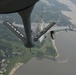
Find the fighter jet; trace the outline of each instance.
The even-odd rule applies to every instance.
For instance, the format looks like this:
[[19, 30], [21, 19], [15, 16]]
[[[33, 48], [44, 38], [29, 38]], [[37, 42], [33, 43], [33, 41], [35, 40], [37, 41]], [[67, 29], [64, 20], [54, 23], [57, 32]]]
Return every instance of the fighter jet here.
[[[24, 42], [26, 41], [27, 38], [27, 36], [25, 36], [23, 33], [20, 32], [20, 30], [18, 29], [18, 27], [17, 27], [18, 25], [16, 24], [16, 25], [15, 24], [14, 25], [11, 22], [8, 21], [4, 21], [2, 22], [6, 26], [14, 33]], [[55, 22], [50, 23], [47, 27], [43, 29], [40, 33], [39, 33], [34, 37], [33, 41], [36, 42], [39, 38], [42, 37], [50, 28], [56, 24]], [[33, 27], [33, 30], [30, 30], [34, 32], [33, 30], [35, 30], [35, 26]], [[32, 27], [32, 26], [31, 26]], [[24, 28], [24, 27], [23, 27]], [[35, 32], [36, 32], [36, 31]]]
[[51, 23], [46, 27], [41, 31], [41, 32], [36, 35], [34, 39], [32, 38], [31, 29], [31, 23], [30, 16], [34, 7], [34, 6], [36, 3], [37, 2], [40, 0], [0, 0], [0, 14], [15, 13], [16, 12], [20, 15], [22, 19], [25, 32], [26, 36], [25, 38], [25, 35], [24, 35], [13, 25], [8, 21], [3, 21], [4, 24], [10, 29], [19, 37], [20, 37], [23, 42], [24, 40], [24, 43], [25, 47], [30, 48], [34, 47], [34, 42], [35, 42], [43, 35], [52, 27], [57, 23], [53, 22]]
[[[34, 38], [33, 39], [34, 42], [39, 41], [40, 43], [46, 38], [48, 33], [50, 33], [51, 40], [52, 38], [54, 41], [55, 37], [55, 33], [57, 32], [70, 30], [71, 31], [75, 31], [75, 29], [73, 30], [74, 29], [70, 26], [59, 26], [54, 22], [50, 23], [46, 23], [43, 21], [39, 26], [38, 23], [31, 23], [31, 30], [32, 28], [31, 32], [32, 30], [31, 34], [33, 32], [35, 34], [35, 38], [33, 35]], [[8, 21], [4, 21], [3, 23], [14, 33], [24, 42], [26, 41], [26, 36], [24, 34], [19, 31], [18, 26], [20, 28], [24, 28], [22, 24], [11, 23]]]

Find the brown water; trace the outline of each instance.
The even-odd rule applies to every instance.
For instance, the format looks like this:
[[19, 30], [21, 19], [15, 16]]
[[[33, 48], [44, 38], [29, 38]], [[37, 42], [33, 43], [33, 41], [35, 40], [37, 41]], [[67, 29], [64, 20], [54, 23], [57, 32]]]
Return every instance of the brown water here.
[[56, 44], [58, 51], [60, 55], [57, 59], [57, 61], [55, 61], [47, 59], [44, 58], [43, 60], [39, 60], [35, 58], [33, 58], [27, 63], [23, 65], [16, 71], [14, 75], [76, 75], [76, 33], [74, 32], [68, 31], [70, 32], [62, 32], [57, 34], [56, 39]]
[[[66, 32], [68, 33], [64, 32], [60, 32], [62, 33], [58, 33], [58, 35], [56, 37], [56, 42], [55, 40], [57, 48], [57, 49], [59, 53], [60, 56], [57, 58], [57, 61], [54, 61], [47, 59], [44, 58], [43, 60], [39, 60], [35, 58], [33, 58], [27, 63], [23, 65], [16, 71], [14, 75], [76, 75], [76, 33], [74, 32]], [[66, 11], [62, 11], [63, 14], [71, 18], [70, 20], [75, 26], [76, 24], [76, 5], [71, 2], [72, 1], [66, 0], [57, 0], [60, 2], [67, 5], [70, 10], [71, 8], [72, 12]]]

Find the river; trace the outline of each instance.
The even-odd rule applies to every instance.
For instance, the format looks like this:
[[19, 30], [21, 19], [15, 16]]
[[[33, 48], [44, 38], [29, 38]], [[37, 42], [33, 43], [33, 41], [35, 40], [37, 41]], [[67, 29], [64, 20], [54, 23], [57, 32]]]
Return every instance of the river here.
[[70, 31], [66, 32], [62, 32], [57, 34], [56, 37], [56, 42], [55, 40], [57, 48], [57, 49], [60, 55], [59, 58], [58, 56], [56, 60], [58, 61], [55, 61], [44, 58], [43, 60], [39, 60], [35, 58], [35, 57], [28, 61], [29, 62], [23, 65], [16, 71], [14, 75], [75, 75], [76, 73], [76, 32], [73, 32]]
[[[56, 37], [55, 41], [57, 49], [59, 53], [59, 57], [56, 58], [57, 61], [50, 60], [45, 58], [43, 60], [39, 60], [35, 58], [35, 57], [28, 61], [29, 62], [23, 65], [16, 71], [14, 75], [75, 75], [76, 73], [76, 32], [73, 32], [69, 31], [67, 32], [62, 32], [57, 34]], [[62, 11], [63, 14], [71, 18], [70, 21], [74, 24], [76, 24], [76, 5], [74, 5], [71, 1], [67, 0], [58, 0], [58, 1], [67, 5], [70, 10], [71, 8], [72, 12], [66, 11]]]

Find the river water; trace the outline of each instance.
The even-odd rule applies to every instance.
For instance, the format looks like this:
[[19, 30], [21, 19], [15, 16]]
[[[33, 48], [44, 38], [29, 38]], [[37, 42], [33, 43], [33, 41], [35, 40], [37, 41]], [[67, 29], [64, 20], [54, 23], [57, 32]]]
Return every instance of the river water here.
[[[75, 75], [76, 73], [76, 32], [73, 32], [69, 31], [67, 32], [62, 32], [57, 34], [56, 37], [55, 41], [56, 45], [59, 55], [60, 56], [55, 59], [58, 61], [55, 61], [47, 59], [44, 58], [43, 60], [39, 60], [35, 58], [35, 57], [28, 61], [29, 62], [23, 65], [16, 71], [14, 75]], [[62, 12], [63, 14], [71, 18], [70, 21], [74, 24], [76, 24], [76, 16], [75, 18], [76, 14], [76, 12], [75, 8], [76, 10], [76, 5], [75, 5], [71, 2], [68, 0], [58, 0], [58, 1], [67, 5], [68, 5], [69, 9], [73, 10], [71, 11], [73, 12], [63, 11]]]
[[44, 58], [43, 60], [39, 60], [35, 58], [35, 57], [28, 61], [29, 62], [23, 65], [16, 71], [14, 75], [75, 75], [76, 73], [76, 32], [70, 32], [72, 31], [64, 32], [66, 31], [59, 33], [56, 35], [56, 42], [55, 40], [57, 48], [57, 49], [60, 55], [58, 55], [60, 56], [55, 59], [58, 61], [55, 61], [47, 59]]

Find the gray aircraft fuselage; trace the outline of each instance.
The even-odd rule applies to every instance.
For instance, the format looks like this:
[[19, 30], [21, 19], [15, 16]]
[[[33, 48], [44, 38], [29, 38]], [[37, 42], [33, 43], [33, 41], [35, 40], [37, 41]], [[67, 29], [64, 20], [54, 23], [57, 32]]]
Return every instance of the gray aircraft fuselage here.
[[27, 41], [26, 39], [24, 45], [28, 48], [30, 48], [34, 46], [33, 41], [31, 35], [31, 25], [30, 16], [34, 6], [37, 1], [40, 1], [38, 0], [0, 0], [0, 14], [5, 14], [9, 13], [18, 12], [18, 13], [22, 18], [23, 22], [26, 35]]

